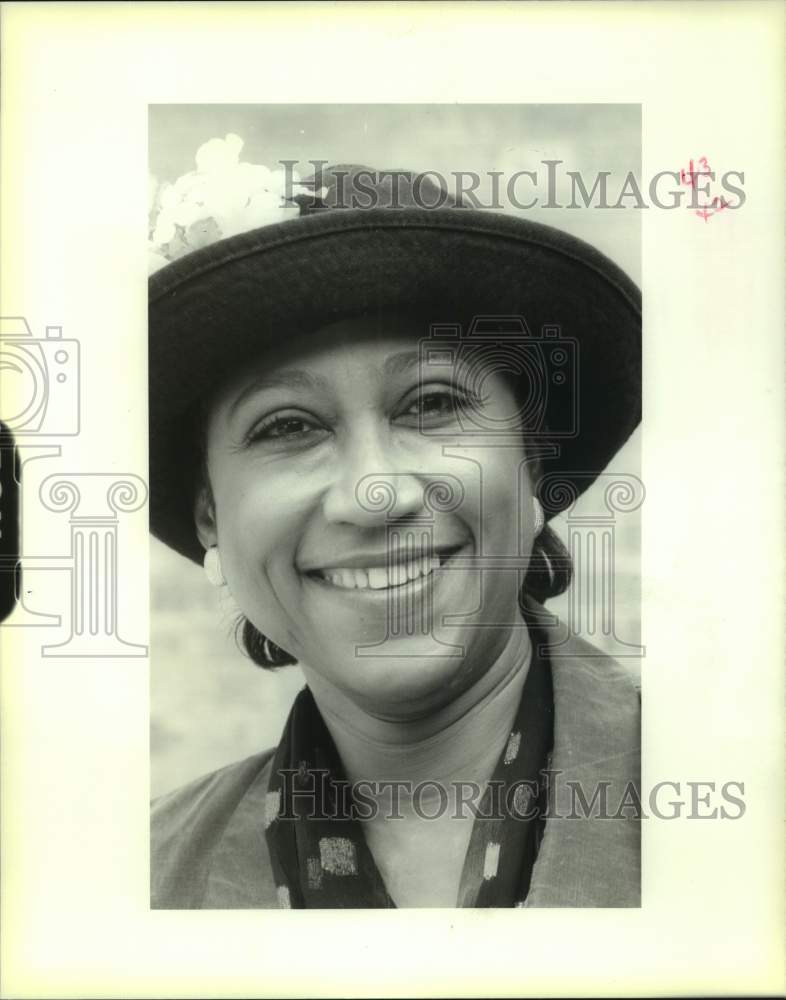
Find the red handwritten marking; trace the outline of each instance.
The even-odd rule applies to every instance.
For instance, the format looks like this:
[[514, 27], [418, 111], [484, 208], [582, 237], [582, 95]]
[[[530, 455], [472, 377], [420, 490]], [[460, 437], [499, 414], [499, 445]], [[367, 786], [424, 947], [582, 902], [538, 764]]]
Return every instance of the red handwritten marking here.
[[695, 181], [695, 177], [710, 174], [711, 169], [706, 158], [702, 157], [698, 162], [703, 165], [704, 170], [696, 171], [694, 168], [694, 162], [691, 158], [689, 162], [689, 170], [680, 169], [680, 179], [682, 183], [692, 187], [696, 186]]
[[[687, 186], [696, 188], [697, 184], [696, 178], [709, 175], [713, 173], [706, 157], [702, 157], [697, 161], [703, 169], [695, 170], [693, 158], [690, 160], [688, 170], [680, 169], [680, 182]], [[702, 206], [693, 213], [702, 218], [706, 223], [711, 217], [729, 206], [725, 198], [715, 196], [709, 205]]]
[[729, 203], [723, 198], [714, 197], [712, 200], [711, 205], [696, 211], [695, 214], [703, 218], [706, 223], [712, 215], [716, 214], [729, 206]]

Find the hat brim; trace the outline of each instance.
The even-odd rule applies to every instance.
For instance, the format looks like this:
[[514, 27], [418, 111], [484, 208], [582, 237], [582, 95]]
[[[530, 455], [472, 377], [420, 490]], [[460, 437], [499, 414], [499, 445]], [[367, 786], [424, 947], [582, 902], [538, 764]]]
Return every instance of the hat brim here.
[[184, 421], [196, 403], [214, 390], [218, 382], [271, 346], [346, 317], [395, 310], [414, 311], [424, 319], [424, 337], [430, 323], [466, 323], [478, 316], [522, 316], [533, 339], [558, 328], [577, 378], [570, 391], [544, 393], [544, 424], [553, 429], [559, 453], [542, 461], [544, 473], [557, 473], [571, 487], [546, 506], [550, 516], [586, 489], [627, 439], [641, 418], [641, 300], [638, 288], [616, 265], [593, 247], [561, 231], [517, 217], [458, 208], [430, 209], [327, 210], [225, 239], [171, 263], [149, 279], [149, 381], [151, 532], [191, 560], [201, 561], [203, 553], [193, 526], [193, 493], [199, 457], [195, 443], [186, 444]]

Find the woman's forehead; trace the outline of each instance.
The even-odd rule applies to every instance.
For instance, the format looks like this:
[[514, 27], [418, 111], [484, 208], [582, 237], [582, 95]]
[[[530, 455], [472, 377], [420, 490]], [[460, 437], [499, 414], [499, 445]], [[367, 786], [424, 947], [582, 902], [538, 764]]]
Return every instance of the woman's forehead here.
[[297, 337], [282, 337], [279, 344], [267, 348], [228, 381], [218, 395], [222, 403], [252, 386], [258, 389], [279, 384], [291, 387], [317, 385], [357, 378], [387, 380], [409, 372], [416, 373], [421, 369], [422, 345], [428, 337], [428, 326], [408, 317], [388, 315], [343, 319]]

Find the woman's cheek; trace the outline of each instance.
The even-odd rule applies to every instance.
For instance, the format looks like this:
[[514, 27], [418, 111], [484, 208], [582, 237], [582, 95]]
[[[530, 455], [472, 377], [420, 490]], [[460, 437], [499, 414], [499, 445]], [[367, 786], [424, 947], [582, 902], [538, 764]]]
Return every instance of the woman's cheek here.
[[272, 542], [276, 537], [276, 518], [277, 504], [271, 502], [272, 493], [269, 485], [264, 490], [259, 481], [246, 481], [236, 477], [226, 482], [216, 497], [216, 508], [219, 548], [224, 569], [230, 587], [237, 598], [246, 591], [269, 557]]
[[238, 484], [234, 497], [230, 498], [226, 509], [229, 514], [223, 527], [223, 537], [229, 536], [233, 563], [242, 578], [244, 589], [254, 590], [255, 604], [263, 596], [279, 605], [284, 600], [291, 600], [298, 581], [296, 563], [298, 547], [306, 531], [309, 517], [315, 507], [303, 487], [303, 478], [295, 476], [279, 477], [267, 476], [263, 482], [259, 476]]
[[520, 533], [531, 520], [532, 494], [527, 473], [523, 463], [523, 452], [519, 457], [512, 448], [489, 449], [485, 456], [486, 461], [483, 473], [483, 508], [482, 512], [483, 548], [493, 552], [520, 551], [521, 542]]
[[255, 503], [248, 504], [244, 499], [237, 507], [236, 527], [233, 531], [226, 576], [230, 591], [240, 611], [258, 630], [298, 659], [302, 655], [298, 623], [295, 612], [300, 603], [299, 579], [294, 565], [298, 534], [287, 520], [278, 518], [269, 502], [263, 507]]

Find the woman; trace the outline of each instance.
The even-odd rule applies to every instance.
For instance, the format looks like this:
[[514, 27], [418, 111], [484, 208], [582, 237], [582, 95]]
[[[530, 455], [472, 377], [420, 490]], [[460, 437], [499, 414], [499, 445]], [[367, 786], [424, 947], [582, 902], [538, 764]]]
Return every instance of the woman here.
[[637, 797], [639, 726], [638, 692], [622, 667], [581, 641], [553, 644], [553, 622], [539, 602], [564, 590], [571, 574], [567, 554], [544, 522], [587, 486], [631, 433], [640, 416], [640, 303], [636, 287], [599, 252], [557, 230], [453, 203], [428, 178], [334, 166], [283, 195], [262, 168], [212, 172], [203, 146], [201, 168], [165, 199], [154, 233], [159, 265], [150, 288], [151, 528], [167, 545], [204, 564], [210, 580], [235, 600], [250, 657], [266, 668], [298, 661], [308, 684], [295, 701], [278, 747], [198, 780], [154, 803], [151, 904], [158, 908], [468, 906], [639, 906]]

